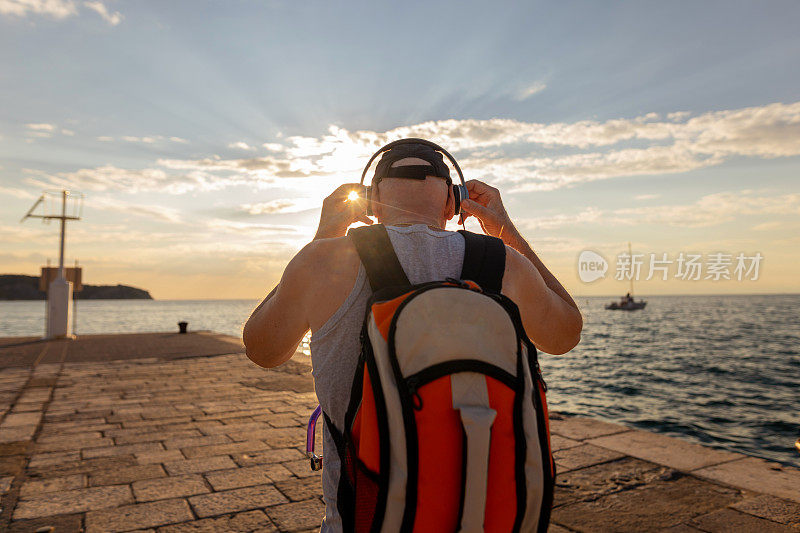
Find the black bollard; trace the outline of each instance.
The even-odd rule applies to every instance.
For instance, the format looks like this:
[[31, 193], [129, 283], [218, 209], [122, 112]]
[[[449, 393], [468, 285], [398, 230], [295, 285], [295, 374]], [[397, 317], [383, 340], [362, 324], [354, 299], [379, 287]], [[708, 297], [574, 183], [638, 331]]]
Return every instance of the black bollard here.
[[178, 322], [179, 329], [179, 333], [182, 334], [186, 334], [187, 332], [188, 322], [183, 321], [179, 321], [181, 322]]

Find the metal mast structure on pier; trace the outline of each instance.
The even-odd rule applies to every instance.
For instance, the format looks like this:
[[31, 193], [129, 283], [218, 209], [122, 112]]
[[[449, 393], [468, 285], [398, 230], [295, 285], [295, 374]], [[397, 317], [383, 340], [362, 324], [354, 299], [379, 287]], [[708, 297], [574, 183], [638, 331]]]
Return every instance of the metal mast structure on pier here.
[[[23, 222], [29, 218], [38, 218], [46, 222], [53, 220], [60, 220], [60, 241], [59, 264], [57, 275], [46, 287], [47, 293], [47, 321], [46, 338], [66, 338], [70, 336], [70, 300], [72, 299], [73, 285], [67, 278], [64, 267], [65, 253], [66, 221], [71, 220], [76, 221], [81, 219], [83, 198], [83, 194], [63, 190], [58, 193], [44, 192], [19, 222]], [[55, 202], [48, 206], [48, 200], [55, 200], [58, 194], [61, 198], [60, 212], [55, 210]], [[39, 205], [43, 205], [43, 214], [33, 214]], [[68, 214], [68, 204], [72, 200], [71, 211]], [[43, 274], [48, 271], [43, 269]]]

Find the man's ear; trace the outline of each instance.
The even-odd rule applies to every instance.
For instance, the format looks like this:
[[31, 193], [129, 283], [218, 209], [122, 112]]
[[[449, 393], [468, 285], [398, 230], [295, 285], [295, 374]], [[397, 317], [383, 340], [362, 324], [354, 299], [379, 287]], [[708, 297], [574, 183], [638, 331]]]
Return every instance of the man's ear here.
[[445, 220], [451, 220], [455, 215], [455, 201], [454, 194], [452, 186], [448, 186], [447, 199], [444, 211]]
[[380, 219], [382, 215], [382, 209], [380, 203], [379, 187], [380, 183], [372, 185], [370, 189], [370, 211], [376, 218]]

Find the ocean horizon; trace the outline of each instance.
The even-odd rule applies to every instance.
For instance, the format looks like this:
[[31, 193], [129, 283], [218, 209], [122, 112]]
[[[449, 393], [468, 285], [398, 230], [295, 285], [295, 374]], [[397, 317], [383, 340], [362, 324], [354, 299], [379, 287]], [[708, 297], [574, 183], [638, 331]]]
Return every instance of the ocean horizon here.
[[[540, 353], [540, 364], [549, 388], [548, 399], [551, 410], [597, 418], [680, 437], [709, 446], [738, 452], [800, 467], [800, 456], [793, 444], [800, 435], [800, 394], [800, 324], [797, 320], [800, 294], [765, 294], [759, 295], [672, 295], [644, 296], [649, 306], [640, 312], [605, 311], [604, 306], [616, 296], [576, 296], [585, 321], [581, 343], [569, 353], [558, 356]], [[259, 300], [251, 299], [228, 300], [82, 300], [77, 302], [76, 325], [78, 334], [101, 334], [176, 331], [178, 321], [188, 321], [190, 330], [208, 330], [240, 337], [242, 325]], [[1, 301], [0, 306], [0, 337], [41, 336], [44, 330], [44, 301]]]

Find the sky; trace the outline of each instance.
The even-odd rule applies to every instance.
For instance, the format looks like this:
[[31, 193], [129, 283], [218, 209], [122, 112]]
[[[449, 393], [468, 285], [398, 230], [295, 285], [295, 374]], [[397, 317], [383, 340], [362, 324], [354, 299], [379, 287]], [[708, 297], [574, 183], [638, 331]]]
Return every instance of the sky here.
[[[21, 218], [42, 192], [66, 189], [84, 194], [81, 221], [67, 223], [66, 263], [82, 265], [84, 284], [134, 284], [160, 299], [261, 298], [276, 284], [288, 260], [314, 236], [322, 199], [341, 183], [357, 181], [370, 154], [388, 141], [410, 136], [427, 138], [444, 146], [458, 159], [467, 179], [480, 179], [498, 187], [514, 223], [569, 291], [580, 296], [623, 294], [628, 288], [628, 242], [642, 268], [635, 294], [764, 293], [800, 292], [800, 78], [800, 4], [794, 2], [299, 2], [277, 0], [175, 1], [0, 0], [0, 273], [38, 274], [39, 267], [58, 258], [58, 226]], [[579, 256], [589, 249], [608, 263], [606, 275], [590, 283], [581, 279]], [[694, 255], [701, 268], [700, 279], [687, 279], [677, 260]], [[660, 269], [647, 279], [654, 258], [666, 262], [666, 281]], [[750, 272], [736, 279], [739, 256]]]

